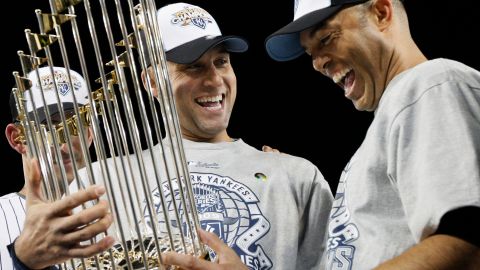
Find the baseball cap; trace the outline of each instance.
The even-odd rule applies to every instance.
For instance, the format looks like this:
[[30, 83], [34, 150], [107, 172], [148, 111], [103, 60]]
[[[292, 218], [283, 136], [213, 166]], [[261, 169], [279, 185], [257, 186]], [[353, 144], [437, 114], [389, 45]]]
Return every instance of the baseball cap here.
[[300, 43], [300, 32], [311, 27], [323, 22], [339, 11], [346, 5], [365, 2], [368, 0], [295, 0], [294, 13], [294, 18], [292, 22], [267, 37], [265, 43], [266, 49], [270, 57], [277, 61], [287, 61], [295, 59], [304, 53], [304, 49]]
[[[37, 68], [40, 79], [41, 89], [37, 75], [36, 70], [31, 71], [26, 77], [31, 81], [31, 88], [26, 90], [24, 94], [26, 112], [29, 113], [29, 119], [34, 120], [33, 105], [31, 101], [32, 96], [36, 107], [35, 109], [39, 117], [39, 122], [44, 122], [46, 118], [44, 107], [48, 106], [50, 115], [52, 116], [59, 112], [59, 108], [57, 104], [57, 96], [56, 98], [54, 83], [56, 83], [59, 97], [63, 107], [64, 111], [72, 110], [74, 107], [72, 92], [74, 93], [78, 106], [84, 105], [88, 103], [88, 90], [86, 81], [80, 74], [73, 70], [70, 70], [70, 74], [72, 82], [70, 86], [67, 70], [62, 67], [53, 67], [53, 77], [49, 66]], [[13, 121], [14, 122], [18, 121], [18, 113], [15, 100], [12, 91], [9, 102]], [[44, 105], [41, 92], [43, 89], [43, 92], [46, 104]], [[28, 92], [32, 92], [31, 96]]]
[[236, 53], [245, 52], [248, 48], [248, 44], [246, 40], [238, 36], [229, 35], [223, 36], [218, 25], [212, 16], [205, 10], [197, 6], [186, 3], [175, 3], [160, 8], [157, 12], [157, 18], [162, 37], [163, 44], [167, 60], [180, 64], [191, 64], [197, 60], [208, 50], [220, 44], [224, 46], [227, 51]]

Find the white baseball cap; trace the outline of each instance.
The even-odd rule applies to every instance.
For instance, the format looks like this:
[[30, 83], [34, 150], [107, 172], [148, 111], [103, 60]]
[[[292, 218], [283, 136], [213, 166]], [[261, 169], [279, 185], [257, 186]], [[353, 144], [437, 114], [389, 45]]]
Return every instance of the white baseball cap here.
[[157, 12], [157, 18], [162, 36], [163, 44], [166, 54], [167, 60], [181, 64], [189, 64], [194, 62], [198, 59], [208, 50], [222, 43], [228, 52], [245, 52], [248, 48], [248, 44], [246, 40], [237, 36], [223, 36], [214, 18], [205, 10], [197, 6], [186, 3], [175, 3], [160, 8]]
[[271, 58], [277, 61], [287, 61], [295, 59], [304, 53], [304, 49], [300, 43], [300, 32], [323, 22], [342, 9], [346, 5], [365, 2], [368, 0], [295, 0], [294, 11], [294, 17], [293, 21], [266, 38], [265, 44], [267, 52]]
[[[33, 110], [33, 105], [30, 98], [33, 97], [37, 113], [39, 117], [39, 121], [42, 122], [46, 119], [46, 113], [43, 107], [48, 106], [49, 112], [52, 116], [59, 112], [59, 108], [55, 91], [55, 84], [58, 91], [58, 96], [65, 112], [74, 108], [74, 103], [72, 93], [75, 95], [78, 107], [88, 103], [88, 90], [86, 81], [80, 74], [73, 70], [70, 70], [70, 75], [72, 84], [70, 84], [67, 71], [64, 67], [53, 67], [53, 75], [49, 66], [37, 68], [40, 80], [39, 82], [36, 69], [32, 71], [26, 76], [31, 82], [31, 88], [26, 90], [24, 97], [25, 101], [24, 105], [27, 113], [29, 113], [29, 117], [32, 121], [34, 119]], [[18, 114], [13, 96], [12, 94], [10, 97], [10, 104], [13, 120], [17, 121]], [[42, 89], [45, 100], [46, 105], [43, 103], [42, 94]]]

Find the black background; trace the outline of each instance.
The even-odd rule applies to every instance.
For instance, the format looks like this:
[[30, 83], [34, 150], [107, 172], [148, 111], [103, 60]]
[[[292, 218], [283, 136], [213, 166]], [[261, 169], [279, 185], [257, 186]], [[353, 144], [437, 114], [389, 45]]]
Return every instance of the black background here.
[[[275, 62], [268, 57], [263, 46], [265, 37], [292, 20], [293, 14], [293, 1], [288, 0], [264, 1], [191, 1], [190, 3], [199, 5], [211, 13], [219, 24], [223, 34], [236, 34], [245, 37], [250, 43], [249, 52], [231, 56], [238, 82], [238, 91], [236, 105], [230, 122], [229, 133], [232, 137], [241, 137], [248, 143], [258, 148], [265, 144], [275, 147], [286, 153], [303, 157], [311, 161], [318, 166], [334, 191], [342, 169], [361, 142], [372, 117], [372, 113], [356, 111], [350, 101], [343, 97], [343, 91], [326, 78], [313, 71], [310, 59], [305, 55], [294, 61], [283, 63]], [[406, 7], [409, 15], [411, 32], [419, 47], [428, 58], [442, 57], [457, 60], [480, 70], [478, 10], [475, 1], [406, 0]], [[10, 122], [10, 114], [7, 101], [11, 88], [14, 84], [12, 72], [21, 70], [16, 51], [20, 50], [29, 51], [24, 36], [25, 27], [36, 31], [37, 25], [34, 11], [37, 7], [45, 12], [49, 10], [48, 1], [44, 0], [17, 1], [9, 1], [10, 9], [3, 9], [2, 22], [2, 37], [1, 84], [3, 88], [0, 95], [3, 105], [0, 105], [0, 121], [3, 128]], [[10, 148], [6, 140], [1, 138], [2, 174], [0, 186], [0, 195], [21, 189], [23, 183], [23, 175], [20, 155]], [[157, 2], [157, 8], [162, 5], [173, 1]]]

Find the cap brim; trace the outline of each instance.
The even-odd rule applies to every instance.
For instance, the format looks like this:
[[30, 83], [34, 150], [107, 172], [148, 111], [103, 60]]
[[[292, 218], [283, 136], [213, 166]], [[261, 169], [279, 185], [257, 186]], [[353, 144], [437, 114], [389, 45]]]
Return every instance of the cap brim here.
[[[36, 109], [40, 123], [44, 123], [47, 120], [45, 108], [43, 107]], [[53, 116], [59, 112], [59, 107], [55, 104], [51, 104], [47, 106], [51, 117], [52, 116]], [[64, 112], [75, 109], [74, 108], [74, 103], [70, 102], [64, 102], [62, 104]], [[29, 118], [31, 121], [35, 120], [33, 111], [29, 113]], [[78, 104], [78, 106], [83, 106], [80, 104]]]
[[[10, 100], [9, 100], [12, 117], [12, 122], [17, 122], [18, 112], [16, 107], [16, 103], [12, 91], [10, 95]], [[37, 109], [37, 114], [39, 118], [40, 123], [41, 123], [45, 122], [46, 118], [46, 114], [44, 108], [45, 107], [42, 107]], [[57, 104], [49, 104], [48, 108], [50, 115], [54, 115], [58, 113], [59, 111]], [[63, 103], [62, 103], [64, 111], [73, 110], [75, 105], [71, 102], [65, 102]], [[30, 120], [30, 121], [34, 121], [35, 119], [33, 111], [32, 111], [28, 113], [28, 116]], [[78, 106], [83, 106], [83, 104], [78, 104]]]
[[280, 29], [266, 38], [265, 42], [266, 50], [271, 58], [277, 61], [287, 61], [295, 59], [304, 53], [304, 49], [301, 45], [300, 40], [300, 32], [318, 24], [327, 19], [342, 8], [343, 5], [334, 6], [325, 8], [308, 13]]
[[166, 52], [166, 57], [168, 61], [174, 62], [180, 64], [190, 64], [194, 62], [200, 58], [205, 52], [221, 43], [228, 52], [238, 53], [245, 52], [248, 48], [248, 42], [242, 38], [237, 36], [216, 36], [218, 37], [211, 38], [203, 37], [193, 40]]

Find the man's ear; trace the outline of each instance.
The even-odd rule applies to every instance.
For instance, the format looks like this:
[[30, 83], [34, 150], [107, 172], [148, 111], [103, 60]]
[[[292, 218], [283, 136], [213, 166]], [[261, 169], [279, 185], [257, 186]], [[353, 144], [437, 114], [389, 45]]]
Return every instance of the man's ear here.
[[394, 7], [393, 6], [392, 0], [374, 0], [370, 8], [370, 12], [372, 12], [374, 17], [375, 23], [376, 23], [379, 30], [383, 32], [384, 30], [389, 28], [389, 27], [392, 23]]
[[[148, 89], [147, 84], [148, 86], [147, 81], [147, 77], [145, 69], [143, 69], [141, 73], [141, 77], [143, 85], [145, 89]], [[151, 68], [149, 67], [148, 67], [147, 70]]]
[[25, 145], [20, 141], [21, 131], [19, 127], [12, 123], [8, 124], [5, 130], [5, 134], [9, 144], [12, 148], [13, 149], [19, 153], [22, 154], [26, 153], [26, 145]]
[[[142, 70], [141, 75], [142, 80], [144, 88], [148, 91], [151, 90], [154, 97], [158, 97], [157, 86], [156, 88], [155, 78], [152, 67], [148, 67], [147, 70], [149, 77], [148, 79], [147, 76], [147, 75], [145, 70]], [[150, 84], [150, 88], [149, 86]]]
[[87, 129], [87, 142], [89, 147], [92, 144], [94, 136], [93, 138], [93, 131], [92, 127], [89, 126]]

